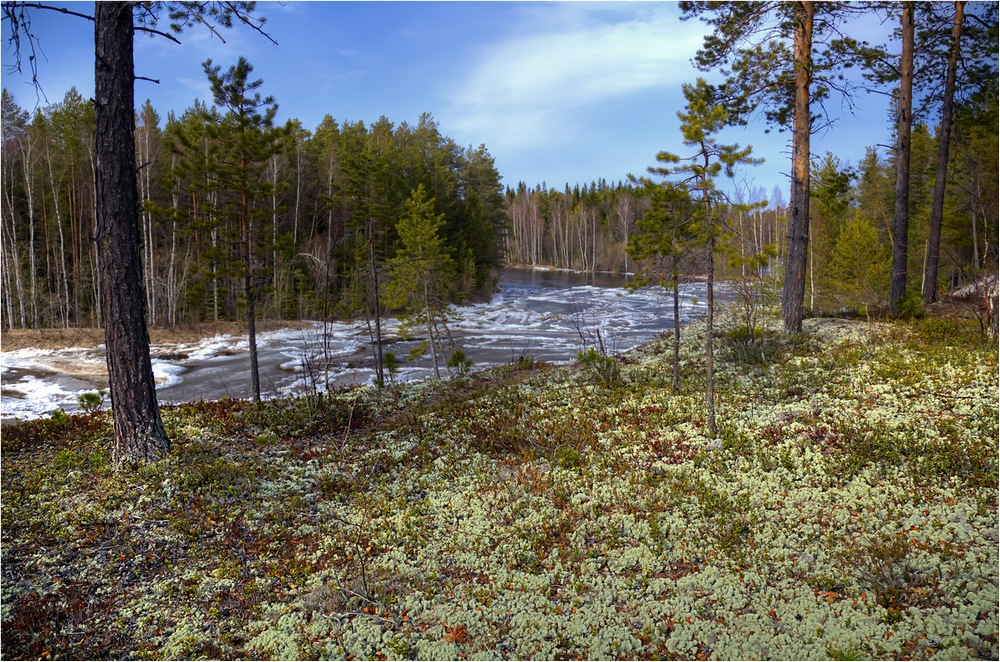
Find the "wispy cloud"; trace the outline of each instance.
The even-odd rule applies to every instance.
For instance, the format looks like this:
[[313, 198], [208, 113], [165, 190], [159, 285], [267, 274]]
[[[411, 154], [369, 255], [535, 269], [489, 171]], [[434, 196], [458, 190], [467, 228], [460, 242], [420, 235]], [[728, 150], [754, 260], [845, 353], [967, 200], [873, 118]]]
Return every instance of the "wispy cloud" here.
[[605, 5], [573, 4], [544, 6], [532, 10], [508, 37], [484, 48], [480, 57], [474, 60], [449, 96], [448, 123], [465, 133], [481, 134], [490, 145], [510, 149], [535, 146], [565, 137], [574, 114], [596, 109], [604, 102], [657, 88], [668, 90], [691, 78], [690, 58], [701, 44], [702, 35], [696, 24], [680, 31], [673, 8], [662, 5]]

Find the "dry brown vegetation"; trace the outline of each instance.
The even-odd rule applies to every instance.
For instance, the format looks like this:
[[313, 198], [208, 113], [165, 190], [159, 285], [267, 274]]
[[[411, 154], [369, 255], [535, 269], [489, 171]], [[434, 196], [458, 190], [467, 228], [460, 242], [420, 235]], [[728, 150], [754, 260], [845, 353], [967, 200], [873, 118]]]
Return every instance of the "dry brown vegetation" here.
[[[62, 349], [75, 346], [90, 347], [104, 343], [104, 333], [103, 328], [90, 328], [57, 328], [4, 330], [0, 338], [0, 351], [12, 351], [28, 348], [51, 349]], [[221, 334], [239, 335], [247, 333], [245, 324], [229, 321], [221, 321], [171, 328], [149, 328], [151, 344], [166, 344], [196, 342], [201, 339]], [[306, 326], [308, 323], [296, 321], [259, 320], [256, 327], [259, 332], [291, 327], [295, 328]]]

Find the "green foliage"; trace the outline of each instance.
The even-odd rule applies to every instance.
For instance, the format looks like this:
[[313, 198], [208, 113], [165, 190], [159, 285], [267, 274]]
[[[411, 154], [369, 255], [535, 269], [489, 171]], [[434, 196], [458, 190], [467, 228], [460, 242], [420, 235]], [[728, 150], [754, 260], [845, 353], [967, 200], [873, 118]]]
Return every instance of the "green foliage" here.
[[464, 351], [460, 349], [455, 349], [448, 358], [447, 365], [449, 368], [457, 370], [461, 374], [467, 374], [473, 365], [473, 361], [467, 357]]
[[556, 465], [567, 470], [577, 470], [583, 467], [585, 463], [585, 459], [578, 449], [572, 446], [564, 446], [557, 447], [554, 459]]
[[617, 359], [594, 347], [578, 351], [576, 356], [578, 364], [601, 385], [611, 387], [620, 385], [622, 380], [621, 371]]
[[855, 647], [831, 647], [826, 650], [828, 656], [831, 660], [848, 661], [861, 660], [865, 660], [869, 659], [868, 654]]
[[981, 345], [984, 339], [979, 326], [975, 320], [956, 317], [947, 317], [935, 315], [925, 315], [914, 320], [915, 328], [922, 338], [931, 343], [942, 345], [973, 347]]
[[401, 367], [401, 363], [395, 354], [390, 351], [385, 351], [383, 354], [383, 366], [390, 375], [390, 379], [394, 380], [396, 375]]
[[435, 199], [426, 197], [426, 192], [422, 183], [405, 202], [403, 215], [395, 226], [402, 245], [388, 265], [389, 281], [383, 289], [384, 302], [390, 309], [400, 309], [405, 313], [404, 332], [420, 326], [427, 332], [427, 345], [420, 350], [430, 349], [437, 368], [437, 356], [443, 353], [442, 342], [449, 306], [448, 302], [454, 294], [454, 282], [457, 266], [442, 234], [445, 226], [444, 214], [435, 213]]
[[765, 366], [776, 362], [781, 358], [783, 349], [779, 339], [773, 331], [758, 327], [752, 327], [742, 324], [726, 331], [724, 335], [724, 347], [728, 352], [728, 359], [740, 364]]
[[440, 302], [447, 294], [451, 286], [455, 271], [455, 264], [450, 253], [447, 249], [442, 231], [445, 224], [444, 215], [435, 212], [435, 200], [428, 197], [424, 188], [421, 184], [404, 204], [404, 213], [395, 227], [402, 245], [389, 265], [390, 280], [385, 289], [385, 302], [392, 308], [402, 309], [411, 314], [420, 313], [430, 317], [442, 309]]
[[835, 242], [829, 268], [830, 279], [845, 305], [867, 313], [869, 309], [885, 301], [889, 280], [889, 251], [880, 240], [873, 224], [865, 217], [857, 213], [843, 224]]
[[99, 412], [103, 409], [106, 399], [107, 393], [107, 389], [101, 389], [95, 392], [85, 392], [79, 396], [78, 401], [81, 408], [86, 413], [91, 414]]
[[898, 316], [903, 319], [910, 320], [922, 318], [924, 315], [923, 303], [921, 295], [919, 291], [912, 289], [908, 289], [902, 298], [897, 303]]
[[409, 350], [407, 358], [408, 361], [414, 361], [419, 359], [426, 353], [430, 343], [425, 339]]

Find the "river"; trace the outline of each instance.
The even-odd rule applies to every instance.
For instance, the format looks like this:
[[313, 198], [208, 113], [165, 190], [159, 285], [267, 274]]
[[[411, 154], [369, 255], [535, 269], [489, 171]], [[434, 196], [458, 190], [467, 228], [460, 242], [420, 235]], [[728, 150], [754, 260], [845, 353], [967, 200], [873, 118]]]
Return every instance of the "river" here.
[[[505, 272], [490, 302], [457, 307], [448, 324], [457, 347], [463, 350], [475, 369], [517, 361], [522, 355], [538, 361], [561, 362], [571, 361], [581, 349], [597, 345], [599, 337], [610, 355], [628, 350], [673, 327], [670, 297], [660, 288], [643, 288], [633, 293], [624, 288], [625, 276], [514, 269]], [[258, 334], [258, 350], [262, 393], [269, 396], [308, 392], [314, 389], [371, 382], [374, 378], [374, 362], [368, 324], [361, 322], [314, 323], [304, 329], [286, 329]], [[103, 346], [58, 350], [22, 350], [0, 353], [0, 415], [6, 421], [38, 418], [60, 408], [71, 413], [79, 410], [80, 394], [108, 387]], [[187, 344], [153, 345], [151, 351], [159, 401], [167, 403], [249, 396], [249, 357], [246, 337], [222, 335]], [[401, 365], [394, 379], [405, 381], [432, 377], [435, 371], [428, 355], [409, 362], [407, 355], [421, 341], [417, 329], [411, 339], [402, 339], [399, 321], [391, 318], [385, 321], [386, 349], [395, 353]], [[681, 316], [684, 323], [704, 314], [705, 284], [695, 283], [682, 286]]]

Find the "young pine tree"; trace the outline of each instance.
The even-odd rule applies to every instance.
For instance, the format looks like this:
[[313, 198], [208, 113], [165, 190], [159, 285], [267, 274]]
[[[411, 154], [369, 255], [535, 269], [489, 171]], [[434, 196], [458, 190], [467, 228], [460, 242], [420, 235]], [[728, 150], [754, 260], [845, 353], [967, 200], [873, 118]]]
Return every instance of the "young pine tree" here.
[[402, 309], [409, 314], [408, 325], [415, 326], [421, 324], [425, 326], [436, 377], [440, 377], [439, 355], [444, 356], [440, 330], [447, 307], [448, 294], [456, 274], [456, 264], [446, 245], [442, 231], [445, 224], [444, 214], [435, 213], [435, 198], [427, 198], [422, 183], [404, 204], [404, 213], [396, 227], [402, 246], [389, 264], [390, 281], [385, 289], [386, 302], [389, 307]]
[[[679, 355], [681, 326], [680, 321], [679, 288], [681, 262], [691, 249], [694, 237], [691, 226], [692, 214], [695, 208], [689, 192], [686, 187], [668, 182], [655, 182], [648, 178], [637, 180], [643, 184], [650, 198], [650, 206], [636, 222], [637, 232], [630, 237], [626, 249], [629, 256], [635, 260], [638, 266], [636, 286], [643, 286], [655, 280], [661, 287], [670, 288], [672, 294], [674, 331], [673, 336], [672, 387], [676, 393], [679, 389]], [[672, 171], [650, 166], [649, 173], [665, 175]]]
[[729, 118], [727, 110], [715, 102], [712, 89], [704, 79], [699, 78], [695, 84], [684, 84], [683, 91], [687, 104], [684, 111], [678, 111], [684, 145], [692, 149], [691, 155], [685, 158], [662, 151], [657, 157], [658, 162], [675, 165], [652, 169], [656, 175], [680, 177], [679, 183], [690, 192], [695, 208], [690, 229], [706, 249], [707, 261], [707, 321], [706, 362], [706, 397], [709, 431], [714, 436], [717, 432], [715, 407], [714, 352], [714, 258], [719, 240], [723, 233], [721, 206], [728, 203], [727, 195], [716, 187], [716, 181], [721, 174], [732, 177], [737, 166], [760, 163], [751, 157], [752, 148], [719, 144], [714, 136], [728, 124]]
[[208, 59], [202, 65], [211, 85], [215, 104], [225, 110], [221, 123], [215, 127], [216, 136], [224, 146], [218, 161], [218, 177], [222, 191], [231, 199], [230, 209], [239, 220], [240, 235], [239, 242], [242, 265], [251, 365], [251, 387], [254, 400], [260, 401], [260, 383], [256, 339], [256, 303], [260, 293], [257, 265], [261, 261], [260, 238], [253, 222], [261, 215], [254, 210], [270, 193], [270, 185], [262, 175], [265, 161], [281, 149], [281, 130], [274, 127], [274, 120], [278, 107], [272, 95], [262, 99], [259, 90], [263, 81], [249, 79], [254, 68], [241, 56], [236, 64], [224, 73]]

